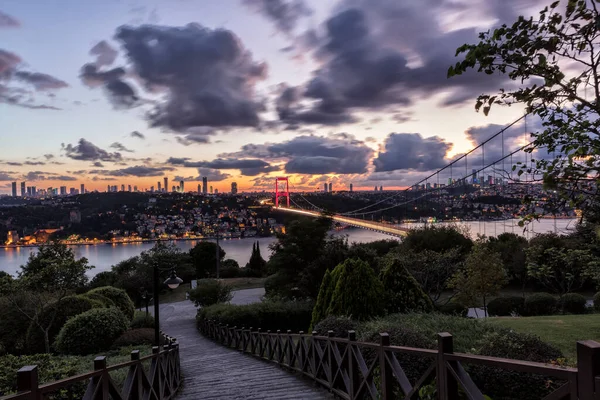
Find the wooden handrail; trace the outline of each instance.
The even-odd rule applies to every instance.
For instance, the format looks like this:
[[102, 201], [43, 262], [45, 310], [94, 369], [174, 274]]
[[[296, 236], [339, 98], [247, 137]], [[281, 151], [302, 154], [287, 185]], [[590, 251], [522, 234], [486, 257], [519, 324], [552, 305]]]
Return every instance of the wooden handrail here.
[[[312, 379], [343, 399], [353, 400], [365, 397], [388, 399], [396, 398], [399, 391], [406, 400], [416, 398], [420, 389], [435, 379], [437, 394], [439, 399], [458, 400], [460, 389], [472, 399], [484, 399], [483, 395], [462, 364], [472, 364], [551, 377], [564, 383], [545, 398], [560, 400], [564, 399], [597, 400], [600, 396], [600, 343], [592, 341], [578, 342], [578, 367], [574, 368], [534, 362], [459, 353], [454, 353], [452, 335], [448, 333], [438, 333], [438, 348], [434, 350], [391, 345], [389, 335], [385, 333], [380, 333], [380, 343], [357, 342], [355, 331], [348, 331], [348, 338], [333, 337], [333, 332], [329, 331], [327, 336], [302, 333], [261, 331], [260, 329], [231, 327], [209, 320], [202, 320], [198, 326], [200, 333], [216, 342], [300, 373]], [[430, 360], [431, 364], [413, 385], [409, 381], [397, 357], [403, 354]]]

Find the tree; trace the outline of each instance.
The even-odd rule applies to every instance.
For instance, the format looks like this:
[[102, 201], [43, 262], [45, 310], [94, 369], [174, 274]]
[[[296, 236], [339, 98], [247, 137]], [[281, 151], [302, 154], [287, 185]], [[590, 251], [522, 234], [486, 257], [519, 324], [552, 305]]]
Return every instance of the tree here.
[[381, 279], [385, 291], [386, 307], [387, 311], [391, 313], [405, 313], [413, 311], [418, 312], [430, 312], [433, 308], [433, 304], [430, 298], [423, 290], [420, 284], [410, 273], [402, 261], [395, 257], [387, 257], [384, 264], [385, 266], [381, 275]]
[[266, 268], [267, 262], [261, 257], [259, 244], [258, 240], [253, 246], [252, 253], [249, 261], [245, 267], [248, 274], [256, 277], [260, 277], [266, 274]]
[[[216, 257], [217, 251], [217, 247], [216, 243], [210, 242], [202, 241], [189, 251], [189, 255], [191, 256], [192, 262], [196, 270], [196, 275], [198, 279], [207, 278], [207, 277], [216, 276], [216, 267], [217, 261]], [[219, 252], [220, 262], [224, 259], [226, 253], [219, 245]]]
[[[57, 303], [76, 290], [86, 285], [87, 281], [86, 272], [91, 269], [86, 258], [76, 259], [73, 250], [61, 243], [51, 243], [39, 247], [38, 252], [31, 254], [27, 263], [21, 267], [16, 280], [11, 281], [9, 287], [5, 288], [12, 305], [30, 320], [32, 324], [36, 325], [44, 335], [44, 345], [46, 352], [50, 352], [49, 330], [54, 326], [57, 311], [57, 307], [47, 307], [48, 304]], [[27, 293], [26, 300], [27, 304], [22, 304], [23, 298], [22, 293]], [[42, 312], [50, 313], [41, 318]]]
[[513, 25], [505, 25], [479, 35], [480, 42], [476, 44], [465, 44], [457, 49], [457, 56], [464, 53], [464, 58], [449, 69], [448, 76], [459, 75], [472, 68], [490, 75], [498, 73], [505, 74], [511, 80], [517, 82], [516, 89], [506, 90], [502, 89], [495, 95], [485, 94], [478, 97], [475, 110], [482, 110], [487, 115], [493, 106], [525, 105], [527, 112], [540, 118], [543, 130], [533, 134], [533, 143], [525, 150], [531, 153], [543, 149], [553, 157], [536, 157], [533, 166], [526, 165], [519, 168], [519, 175], [528, 170], [540, 173], [547, 188], [554, 188], [573, 205], [586, 211], [596, 202], [593, 196], [598, 193], [598, 171], [600, 167], [600, 76], [598, 69], [600, 62], [600, 36], [598, 32], [600, 17], [596, 1], [576, 0], [565, 0], [563, 9], [559, 0], [540, 11], [538, 18], [519, 17]]
[[527, 239], [514, 233], [503, 233], [496, 237], [490, 237], [488, 245], [490, 249], [500, 254], [504, 266], [511, 281], [519, 284], [523, 293], [529, 277], [528, 274], [526, 258], [526, 249], [528, 245]]
[[468, 306], [476, 306], [478, 301], [482, 301], [485, 316], [487, 316], [487, 300], [489, 296], [496, 295], [506, 282], [506, 275], [500, 255], [490, 249], [487, 243], [480, 239], [474, 246], [471, 252], [467, 258], [464, 267], [455, 274], [450, 283], [449, 287], [454, 288], [457, 292], [457, 301]]
[[473, 245], [473, 241], [467, 236], [456, 228], [452, 226], [428, 226], [421, 229], [414, 229], [410, 230], [400, 246], [402, 248], [411, 250], [415, 252], [420, 252], [425, 250], [429, 250], [437, 252], [443, 252], [448, 250], [457, 248], [459, 253], [465, 257], [470, 251]]

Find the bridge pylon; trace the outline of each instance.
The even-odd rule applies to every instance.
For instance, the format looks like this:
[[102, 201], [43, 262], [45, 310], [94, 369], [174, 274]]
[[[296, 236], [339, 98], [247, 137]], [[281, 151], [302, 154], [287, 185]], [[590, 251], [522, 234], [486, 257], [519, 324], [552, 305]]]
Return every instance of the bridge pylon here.
[[[286, 199], [287, 206], [289, 209], [290, 205], [289, 188], [289, 184], [288, 177], [276, 177], [275, 188], [276, 197], [275, 202], [276, 208], [279, 208], [279, 198], [281, 197], [285, 197]], [[285, 191], [280, 191], [279, 186], [280, 181], [281, 182], [285, 182]]]

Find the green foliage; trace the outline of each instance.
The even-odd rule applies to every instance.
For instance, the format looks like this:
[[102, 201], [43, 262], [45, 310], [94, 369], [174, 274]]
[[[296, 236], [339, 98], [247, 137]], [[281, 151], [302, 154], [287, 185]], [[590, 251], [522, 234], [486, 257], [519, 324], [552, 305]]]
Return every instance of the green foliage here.
[[32, 321], [27, 330], [26, 341], [27, 352], [32, 354], [45, 352], [44, 339], [44, 333], [40, 326], [44, 327], [49, 326], [48, 337], [51, 345], [53, 343], [60, 330], [68, 320], [70, 318], [94, 308], [101, 308], [102, 304], [95, 300], [80, 295], [76, 296], [68, 296], [57, 302], [51, 304], [46, 307], [39, 316], [37, 321]]
[[218, 280], [210, 279], [203, 279], [198, 281], [197, 287], [189, 292], [189, 298], [196, 306], [207, 307], [219, 303], [227, 303], [232, 299], [233, 295], [230, 287]]
[[333, 337], [348, 338], [348, 331], [355, 330], [357, 326], [357, 322], [347, 317], [339, 316], [328, 316], [315, 325], [312, 331], [316, 331], [318, 335], [327, 336], [329, 331], [333, 331]]
[[[599, 15], [595, 2], [569, 0], [564, 2], [556, 1], [542, 10], [536, 18], [519, 17], [517, 21], [480, 33], [480, 43], [463, 45], [457, 49], [457, 55], [463, 55], [462, 59], [448, 70], [448, 76], [460, 75], [471, 69], [493, 76], [497, 79], [499, 73], [516, 82], [510, 90], [500, 89], [497, 94], [485, 94], [478, 97], [475, 107], [487, 115], [493, 106], [524, 105], [527, 111], [542, 122], [542, 131], [534, 133], [534, 143], [526, 149], [529, 153], [539, 148], [553, 157], [541, 157], [528, 165], [519, 165], [519, 175], [526, 171], [533, 171], [542, 176], [546, 188], [557, 190], [566, 203], [583, 210], [585, 216], [590, 208], [595, 207], [593, 197], [598, 194], [596, 182], [600, 151], [597, 141], [600, 129], [597, 89], [600, 85], [599, 63], [597, 59], [590, 60], [590, 54], [597, 54], [599, 44], [597, 35]], [[587, 94], [590, 88], [592, 92], [591, 98]]]
[[527, 239], [514, 233], [507, 233], [505, 232], [496, 237], [490, 237], [488, 244], [491, 250], [498, 253], [507, 272], [510, 283], [518, 284], [523, 288], [527, 282], [528, 276], [526, 258], [526, 251], [528, 244]]
[[505, 297], [498, 297], [492, 300], [488, 303], [487, 310], [487, 314], [490, 316], [510, 316], [515, 314], [518, 315], [523, 315], [524, 311], [525, 300], [523, 297], [515, 296], [507, 296]]
[[468, 315], [469, 308], [455, 301], [452, 300], [444, 304], [436, 305], [437, 311], [443, 314], [448, 315], [464, 317], [467, 317]]
[[[204, 241], [201, 241], [193, 248], [189, 252], [192, 262], [196, 272], [196, 277], [200, 279], [215, 276], [216, 272], [217, 252], [217, 247], [216, 243]], [[218, 250], [219, 254], [219, 260], [222, 261], [227, 253], [219, 246]]]
[[473, 248], [472, 252], [467, 257], [464, 268], [458, 271], [452, 279], [449, 286], [455, 289], [457, 292], [456, 300], [465, 305], [472, 306], [476, 306], [479, 300], [483, 302], [484, 311], [487, 306], [487, 297], [496, 295], [506, 282], [506, 273], [499, 255], [488, 247], [486, 242], [478, 241]]
[[93, 307], [95, 308], [106, 307], [104, 308], [116, 306], [115, 302], [109, 298], [99, 293], [92, 293], [88, 292], [80, 295], [78, 296], [83, 297], [94, 301]]
[[109, 349], [115, 340], [124, 332], [128, 329], [130, 323], [128, 318], [116, 307], [104, 309], [92, 309], [76, 316], [68, 320], [62, 328], [55, 341], [54, 346], [59, 353], [66, 354], [77, 354], [82, 355], [100, 352]]
[[103, 271], [95, 275], [90, 281], [88, 287], [91, 289], [99, 287], [108, 286], [117, 286], [119, 279], [118, 274], [112, 271]]
[[136, 311], [132, 320], [130, 324], [130, 329], [150, 328], [154, 328], [155, 324], [155, 320], [153, 316], [142, 311]]
[[524, 316], [534, 316], [549, 315], [553, 314], [556, 310], [557, 303], [557, 299], [552, 295], [548, 293], [540, 292], [539, 293], [535, 293], [525, 298], [524, 311]]
[[304, 301], [265, 301], [265, 302], [242, 305], [220, 304], [198, 309], [197, 322], [199, 323], [207, 319], [216, 321], [222, 324], [228, 324], [229, 326], [261, 328], [264, 331], [270, 330], [273, 331], [279, 330], [283, 331], [290, 330], [294, 332], [307, 331], [310, 324], [313, 303]]
[[473, 246], [473, 241], [454, 227], [450, 226], [428, 226], [421, 229], [416, 229], [410, 230], [400, 246], [403, 249], [408, 249], [418, 253], [425, 250], [428, 250], [442, 253], [456, 248], [460, 255], [464, 257], [468, 254]]
[[[155, 333], [154, 329], [150, 328], [135, 328], [124, 332], [115, 340], [112, 346], [114, 348], [118, 348], [128, 346], [140, 346], [145, 345], [150, 346], [155, 344]], [[164, 343], [162, 336], [161, 337], [161, 344]]]
[[126, 292], [124, 290], [113, 287], [108, 286], [106, 287], [101, 287], [93, 289], [87, 293], [94, 295], [98, 294], [105, 297], [113, 301], [115, 305], [125, 316], [131, 320], [134, 314], [135, 308], [133, 303]]
[[241, 276], [241, 270], [238, 262], [232, 259], [226, 259], [220, 264], [219, 277], [222, 279], [233, 278]]
[[[323, 278], [318, 296], [312, 313], [311, 330], [315, 325], [326, 317], [328, 308], [335, 289], [335, 285], [331, 282], [333, 281], [332, 274], [328, 269]], [[337, 270], [335, 279], [337, 280], [339, 277], [339, 270]]]
[[[26, 294], [22, 294], [10, 299], [4, 297], [0, 297], [0, 355], [6, 352], [12, 354], [22, 354], [26, 352], [26, 332], [31, 322], [26, 314], [33, 314], [33, 310], [28, 310], [29, 303], [26, 299]], [[25, 310], [25, 312], [21, 312], [20, 309]]]
[[384, 264], [384, 268], [381, 275], [381, 279], [385, 292], [386, 307], [388, 312], [392, 313], [421, 312], [429, 312], [433, 310], [433, 304], [430, 298], [422, 289], [420, 285], [407, 269], [403, 259], [395, 257], [388, 257]]
[[562, 309], [563, 313], [576, 314], [584, 314], [587, 310], [586, 305], [587, 301], [585, 297], [579, 294], [575, 293], [568, 293], [559, 298], [559, 304]]
[[267, 271], [266, 272], [267, 265], [266, 261], [262, 257], [260, 251], [259, 242], [257, 241], [253, 246], [251, 256], [249, 261], [245, 267], [246, 276], [260, 277], [265, 275]]
[[595, 294], [593, 298], [593, 306], [595, 311], [600, 311], [600, 292], [599, 292]]

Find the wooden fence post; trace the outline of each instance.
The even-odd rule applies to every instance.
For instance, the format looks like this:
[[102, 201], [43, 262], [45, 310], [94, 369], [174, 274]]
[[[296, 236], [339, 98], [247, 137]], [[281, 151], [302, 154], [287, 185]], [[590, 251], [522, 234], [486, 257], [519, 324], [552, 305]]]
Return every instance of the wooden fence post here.
[[286, 339], [287, 345], [287, 361], [289, 368], [293, 368], [293, 341], [291, 336], [292, 332], [291, 330], [287, 330], [287, 335]]
[[600, 388], [597, 388], [595, 384], [596, 377], [600, 374], [600, 343], [591, 340], [577, 341], [577, 365], [578, 369], [577, 376], [578, 395], [580, 400], [592, 400], [596, 399], [595, 393], [600, 391]]
[[317, 360], [316, 341], [317, 331], [312, 331], [311, 344], [312, 344], [311, 348], [310, 363], [312, 371], [312, 375], [315, 379], [317, 376], [317, 371], [318, 365]]
[[458, 385], [453, 376], [449, 373], [446, 365], [446, 361], [444, 357], [444, 353], [450, 354], [453, 353], [453, 339], [450, 333], [445, 332], [443, 333], [438, 333], [438, 350], [436, 366], [437, 386], [437, 398], [441, 400], [458, 400]]
[[107, 364], [105, 356], [99, 356], [94, 359], [94, 370], [97, 371], [103, 370], [99, 383], [101, 386], [100, 393], [102, 395], [97, 398], [108, 400], [109, 396], [109, 375], [106, 370]]
[[390, 346], [390, 338], [388, 333], [380, 333], [379, 359], [381, 379], [382, 399], [386, 400], [393, 398], [393, 372], [391, 368], [388, 364], [386, 360], [386, 350], [384, 347]]
[[326, 359], [326, 363], [323, 363], [327, 369], [326, 374], [330, 389], [332, 389], [334, 385], [333, 384], [334, 371], [333, 366], [333, 362], [334, 358], [333, 355], [332, 346], [334, 345], [331, 339], [334, 333], [331, 329], [327, 333], [327, 344], [325, 354]]
[[25, 366], [18, 370], [17, 375], [17, 392], [24, 392], [28, 391], [31, 392], [31, 399], [38, 399], [38, 385], [39, 387], [38, 369], [36, 365], [32, 366]]
[[356, 338], [356, 334], [354, 330], [350, 330], [348, 333], [347, 365], [348, 366], [349, 386], [349, 399], [354, 400], [356, 395], [356, 391], [359, 386], [359, 373], [358, 364], [355, 360], [354, 354]]

